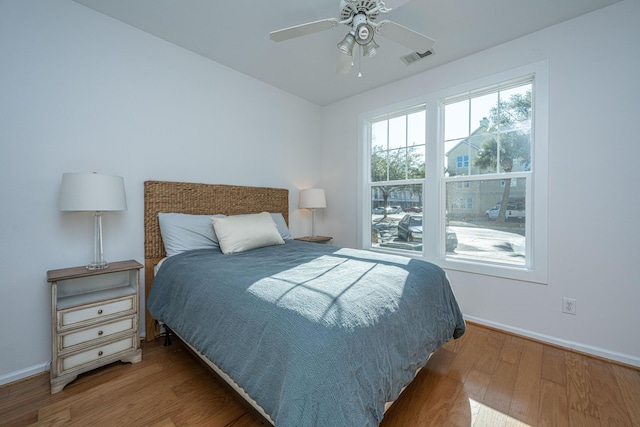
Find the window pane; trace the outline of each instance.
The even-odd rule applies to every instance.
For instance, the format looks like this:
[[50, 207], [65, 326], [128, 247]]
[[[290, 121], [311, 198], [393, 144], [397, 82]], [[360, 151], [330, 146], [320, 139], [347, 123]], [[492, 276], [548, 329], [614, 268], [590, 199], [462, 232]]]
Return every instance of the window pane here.
[[[463, 175], [466, 171], [461, 169], [457, 167], [457, 157], [461, 155], [468, 155], [465, 151], [460, 149], [459, 145], [461, 142], [461, 140], [453, 140], [445, 142], [445, 150], [444, 171], [446, 176], [450, 176]], [[455, 149], [455, 152], [451, 151]]]
[[389, 149], [397, 148], [401, 148], [406, 146], [407, 138], [407, 123], [406, 116], [401, 116], [396, 118], [391, 119], [388, 123], [389, 129]]
[[532, 84], [528, 84], [500, 92], [500, 105], [499, 125], [501, 131], [517, 129], [530, 129], [531, 125], [531, 102]]
[[407, 149], [407, 178], [412, 179], [421, 179], [425, 177], [425, 145], [419, 146], [412, 146]]
[[444, 137], [445, 141], [463, 138], [469, 135], [469, 99], [454, 103], [445, 105], [445, 119]]
[[471, 105], [471, 116], [470, 120], [472, 132], [476, 126], [488, 126], [491, 115], [491, 109], [497, 105], [498, 99], [498, 92], [470, 99]]
[[499, 97], [499, 103], [496, 109], [494, 109], [494, 127], [501, 132], [517, 130], [529, 131], [531, 124], [531, 95], [532, 85], [528, 84], [515, 88], [500, 92]]
[[371, 178], [372, 182], [388, 181], [388, 166], [387, 151], [380, 148], [381, 147], [376, 146], [373, 149], [371, 157]]
[[[526, 241], [525, 224], [526, 177], [516, 179], [498, 179], [446, 182], [446, 201], [447, 205], [446, 218], [447, 225], [446, 229], [447, 237], [454, 232], [458, 243], [453, 251], [447, 250], [447, 258], [500, 263], [525, 267], [526, 261], [525, 243]], [[509, 200], [503, 204], [501, 200]]]
[[390, 150], [388, 154], [389, 162], [389, 180], [402, 180], [406, 179], [407, 173], [407, 150], [403, 148], [396, 150]]
[[421, 111], [414, 113], [407, 116], [407, 133], [408, 131], [407, 144], [408, 146], [423, 145], [425, 144], [425, 137], [426, 127], [425, 129], [426, 116], [424, 111]]
[[422, 200], [423, 184], [408, 184], [393, 186], [373, 186], [371, 190], [371, 204], [372, 208], [371, 221], [371, 238], [373, 247], [379, 247], [418, 251], [422, 251]]
[[372, 143], [372, 148], [387, 149], [387, 121], [377, 122], [372, 124], [371, 128], [372, 132], [372, 138], [371, 145]]
[[[498, 135], [498, 144], [500, 148], [499, 154], [500, 172], [514, 172], [523, 171], [528, 167], [531, 157], [531, 141], [530, 132], [528, 131], [513, 131], [502, 133]], [[495, 147], [491, 149], [495, 152]]]

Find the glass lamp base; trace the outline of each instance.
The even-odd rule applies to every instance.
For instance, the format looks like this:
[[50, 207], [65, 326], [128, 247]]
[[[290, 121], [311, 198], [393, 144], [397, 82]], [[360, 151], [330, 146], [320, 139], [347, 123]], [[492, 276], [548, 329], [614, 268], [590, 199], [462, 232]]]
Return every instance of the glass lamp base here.
[[101, 216], [102, 217], [100, 210], [94, 213], [94, 260], [89, 264], [85, 267], [89, 270], [99, 270], [103, 269], [108, 268], [108, 264], [104, 259], [103, 251], [102, 226]]
[[109, 267], [108, 263], [104, 262], [93, 262], [87, 265], [86, 264], [86, 269], [91, 270], [98, 270], [105, 269]]

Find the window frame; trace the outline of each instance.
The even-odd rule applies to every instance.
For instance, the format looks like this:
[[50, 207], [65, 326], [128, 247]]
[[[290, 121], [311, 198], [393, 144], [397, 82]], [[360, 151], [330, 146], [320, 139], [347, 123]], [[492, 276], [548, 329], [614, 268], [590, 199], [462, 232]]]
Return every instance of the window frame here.
[[[358, 224], [357, 231], [358, 247], [369, 250], [397, 254], [424, 259], [447, 269], [537, 283], [546, 284], [548, 275], [548, 126], [549, 83], [548, 61], [544, 60], [443, 89], [437, 92], [421, 95], [406, 101], [358, 115], [358, 202]], [[483, 178], [472, 175], [460, 176], [454, 179], [444, 177], [444, 119], [443, 108], [445, 101], [483, 93], [494, 87], [496, 91], [516, 81], [523, 81], [528, 75], [533, 77], [532, 109], [534, 117], [531, 130], [532, 140], [532, 162], [534, 170], [524, 173], [512, 172], [507, 175], [511, 178], [526, 178], [527, 202], [525, 206], [526, 218], [526, 244], [527, 261], [523, 267], [490, 262], [447, 258], [445, 249], [446, 209], [446, 199], [445, 184], [453, 180], [466, 181]], [[423, 224], [423, 241], [436, 241], [436, 245], [423, 245], [422, 252], [398, 250], [372, 247], [371, 236], [371, 184], [382, 184], [371, 182], [369, 168], [371, 152], [369, 122], [380, 117], [408, 110], [419, 105], [425, 105], [426, 110], [425, 125], [425, 178], [423, 182], [423, 215], [438, 219]]]

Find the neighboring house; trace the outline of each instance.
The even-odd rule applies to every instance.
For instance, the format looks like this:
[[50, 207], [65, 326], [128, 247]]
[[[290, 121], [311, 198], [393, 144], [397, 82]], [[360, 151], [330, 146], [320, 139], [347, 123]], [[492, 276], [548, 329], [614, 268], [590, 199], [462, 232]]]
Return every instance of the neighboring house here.
[[483, 172], [474, 166], [474, 161], [482, 147], [482, 144], [492, 139], [492, 135], [487, 132], [489, 124], [489, 120], [484, 118], [480, 122], [478, 128], [467, 138], [461, 140], [446, 152], [446, 170], [449, 176], [468, 175], [477, 175]]
[[[504, 193], [505, 179], [498, 182], [494, 180], [482, 181], [468, 181], [461, 179], [461, 181], [452, 183], [453, 189], [449, 188], [448, 195], [451, 197], [447, 201], [449, 219], [475, 219], [486, 216], [486, 211], [495, 205], [501, 202]], [[475, 160], [482, 149], [483, 144], [493, 139], [493, 134], [488, 132], [489, 120], [484, 118], [480, 122], [480, 126], [467, 138], [461, 140], [446, 152], [446, 170], [449, 176], [461, 176], [478, 175], [489, 172], [475, 166]], [[510, 182], [510, 203], [522, 204], [525, 196], [525, 180], [513, 178]], [[529, 166], [520, 164], [514, 164], [513, 172], [524, 171]]]

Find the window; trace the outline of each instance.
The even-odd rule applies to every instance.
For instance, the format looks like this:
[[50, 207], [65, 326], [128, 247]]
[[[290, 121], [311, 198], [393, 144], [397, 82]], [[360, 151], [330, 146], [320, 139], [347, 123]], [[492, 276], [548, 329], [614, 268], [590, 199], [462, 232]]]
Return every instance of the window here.
[[361, 181], [362, 224], [359, 229], [362, 246], [376, 250], [399, 252], [433, 261], [447, 268], [546, 283], [546, 190], [547, 66], [543, 62], [418, 98], [413, 103], [361, 116], [363, 145], [361, 151], [363, 162]]
[[417, 232], [416, 226], [411, 226], [408, 215], [403, 225], [407, 225], [404, 234], [399, 234], [398, 222], [411, 211], [415, 221], [419, 215], [421, 221], [421, 211], [425, 170], [425, 111], [423, 105], [375, 118], [369, 124], [369, 139], [368, 143], [369, 163], [369, 181], [371, 210], [368, 216], [371, 233], [371, 246], [376, 247], [415, 250], [421, 250], [421, 245], [418, 238], [413, 238], [410, 230]]
[[472, 211], [473, 209], [473, 200], [472, 196], [467, 198], [457, 198], [452, 200], [452, 202], [451, 207], [457, 211]]
[[[531, 174], [533, 109], [532, 105], [533, 75], [520, 80], [480, 89], [473, 94], [455, 95], [443, 101], [444, 136], [442, 141], [445, 167], [442, 178], [444, 190], [449, 228], [458, 235], [458, 250], [446, 253], [447, 258], [478, 262], [495, 263], [521, 267], [527, 267], [527, 251], [526, 202], [529, 196], [526, 183]], [[452, 154], [456, 160], [455, 168], [448, 168]], [[460, 176], [464, 179], [465, 186], [460, 186]], [[464, 157], [466, 162], [459, 162]]]
[[457, 159], [457, 168], [465, 168], [469, 166], [469, 156], [467, 155], [463, 155], [465, 156], [458, 156]]

